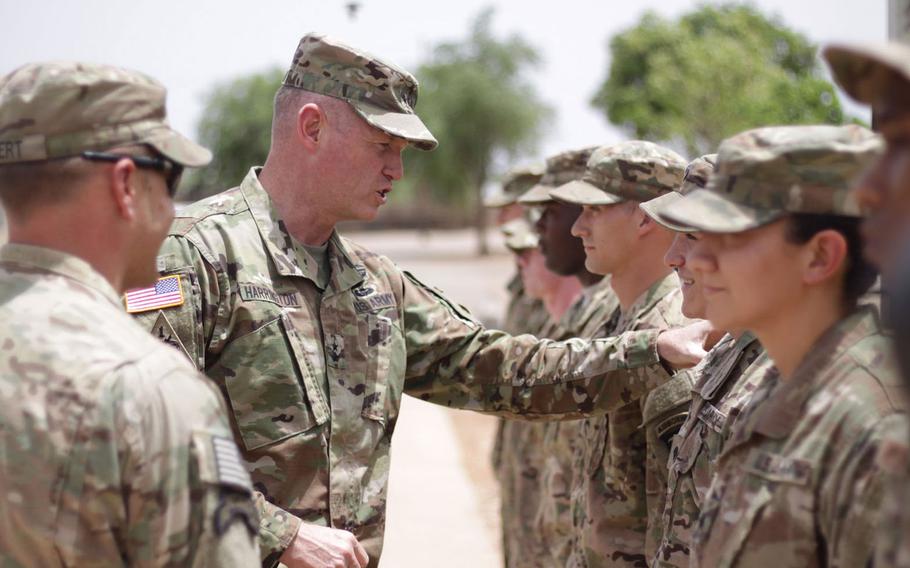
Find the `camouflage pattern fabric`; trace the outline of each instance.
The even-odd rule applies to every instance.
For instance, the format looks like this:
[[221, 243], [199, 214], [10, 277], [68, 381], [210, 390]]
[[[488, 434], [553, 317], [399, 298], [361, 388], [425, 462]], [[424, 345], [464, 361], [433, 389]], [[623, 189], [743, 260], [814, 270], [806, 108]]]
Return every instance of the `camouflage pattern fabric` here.
[[813, 566], [866, 566], [871, 559], [885, 476], [875, 459], [884, 438], [896, 429], [906, 434], [903, 395], [888, 339], [882, 334], [874, 308], [860, 308], [830, 329], [818, 340], [789, 381], [769, 381], [756, 391], [751, 402], [744, 410], [718, 462], [716, 476], [705, 499], [693, 540], [693, 565], [715, 567], [773, 565], [783, 568]]
[[[546, 566], [547, 548], [535, 520], [541, 497], [541, 475], [546, 457], [542, 447], [544, 432], [551, 422], [532, 422], [503, 419], [501, 423], [501, 466], [497, 472], [500, 485], [504, 562], [505, 568], [530, 568]], [[549, 319], [537, 330], [527, 330], [538, 337], [559, 339], [553, 335], [562, 333], [557, 324]]]
[[147, 144], [165, 156], [185, 166], [203, 166], [211, 160], [211, 153], [173, 130], [167, 122], [165, 104], [166, 90], [160, 83], [141, 73], [111, 66], [72, 62], [29, 63], [0, 78], [0, 164], [27, 162], [77, 156], [86, 151], [105, 150], [123, 145]]
[[547, 159], [545, 173], [538, 183], [519, 196], [516, 202], [530, 206], [543, 204], [552, 200], [549, 193], [553, 188], [573, 180], [581, 179], [585, 174], [587, 162], [596, 147], [588, 147], [581, 149], [561, 152]]
[[[545, 566], [564, 567], [570, 555], [573, 529], [571, 502], [571, 489], [574, 485], [573, 459], [581, 421], [544, 422], [540, 453], [544, 458], [540, 489], [540, 502], [536, 517], [537, 532], [545, 544], [546, 553], [541, 558]], [[562, 318], [561, 325], [564, 331], [557, 339], [572, 337], [592, 339], [604, 336], [610, 319], [619, 316], [619, 302], [610, 285], [611, 278], [607, 276], [599, 282], [588, 287]]]
[[[828, 63], [833, 77], [839, 86], [855, 100], [874, 106], [891, 93], [898, 92], [897, 84], [910, 82], [910, 47], [902, 43], [891, 42], [878, 44], [854, 45], [834, 44], [823, 49], [823, 56]], [[885, 126], [877, 123], [878, 127]]]
[[715, 170], [717, 154], [707, 154], [695, 159], [687, 165], [682, 183], [677, 191], [670, 191], [660, 196], [639, 204], [639, 206], [649, 217], [660, 225], [674, 232], [697, 232], [694, 228], [671, 223], [661, 216], [663, 212], [670, 210], [686, 195], [698, 189], [704, 189]]
[[[574, 486], [572, 490], [573, 539], [571, 556], [567, 567], [646, 566], [645, 541], [649, 511], [657, 510], [666, 482], [666, 461], [657, 463], [658, 448], [649, 447], [646, 433], [642, 430], [643, 412], [650, 392], [671, 380], [663, 366], [653, 366], [632, 373], [639, 373], [639, 380], [651, 387], [633, 392], [619, 393], [605, 416], [585, 419], [580, 424], [574, 459]], [[651, 329], [664, 329], [681, 326], [690, 321], [681, 315], [681, 297], [676, 276], [671, 274], [655, 283], [627, 310], [621, 315], [606, 335], [614, 336], [632, 330]], [[665, 400], [663, 408], [653, 410], [658, 423], [663, 412], [674, 412], [692, 398], [687, 391], [681, 400]]]
[[867, 129], [856, 125], [842, 126], [788, 126], [759, 128], [741, 133], [723, 141], [719, 147], [715, 174], [710, 177], [707, 187], [693, 191], [660, 215], [667, 222], [710, 232], [740, 232], [767, 224], [789, 213], [825, 214], [859, 216], [859, 208], [851, 191], [852, 182], [884, 150], [881, 138]]
[[769, 371], [771, 364], [758, 340], [747, 332], [737, 338], [727, 334], [696, 368], [682, 372], [692, 374], [695, 380], [694, 397], [685, 422], [672, 442], [670, 453], [668, 479], [662, 514], [659, 518], [649, 518], [648, 542], [656, 544], [656, 553], [649, 558], [652, 567], [688, 567], [690, 560], [690, 544], [703, 499], [709, 488], [716, 462], [733, 427], [756, 390], [773, 376]]
[[877, 568], [910, 568], [910, 502], [910, 485], [906, 482], [910, 474], [910, 449], [907, 442], [910, 432], [906, 429], [895, 428], [884, 434], [877, 462], [885, 475], [883, 504], [875, 536], [875, 552], [873, 565]]
[[346, 100], [356, 112], [369, 124], [391, 135], [405, 139], [421, 150], [432, 150], [439, 144], [415, 112], [418, 95], [418, 82], [412, 75], [400, 67], [360, 49], [345, 44], [338, 40], [322, 34], [310, 33], [301, 39], [283, 82], [285, 86]]
[[650, 200], [672, 191], [678, 191], [687, 165], [686, 159], [671, 150], [647, 141], [626, 141], [621, 143], [599, 147], [589, 156], [584, 176], [580, 179], [567, 180], [550, 192], [551, 198], [581, 205], [607, 205], [627, 200], [641, 202]]
[[483, 203], [485, 207], [492, 208], [504, 207], [516, 203], [519, 197], [539, 182], [544, 172], [544, 168], [539, 165], [534, 165], [514, 168], [505, 174], [502, 180], [502, 188], [495, 193], [486, 197]]
[[621, 396], [635, 396], [654, 387], [651, 374], [637, 371], [659, 366], [655, 331], [643, 331], [589, 343], [577, 339], [559, 344], [482, 328], [469, 313], [388, 260], [334, 234], [327, 244], [332, 276], [324, 293], [314, 286], [315, 263], [285, 230], [253, 168], [240, 186], [180, 210], [162, 249], [158, 267], [164, 275], [179, 275], [185, 300], [182, 305], [140, 315], [146, 328], [177, 346], [222, 389], [232, 411], [231, 422], [259, 495], [261, 551], [267, 564], [274, 563], [303, 520], [353, 531], [376, 564], [381, 553], [391, 438], [403, 392], [445, 406], [534, 419], [569, 419], [604, 410]]
[[253, 566], [259, 561], [251, 483], [230, 433], [224, 407], [216, 390], [175, 352], [149, 337], [124, 311], [120, 299], [108, 282], [81, 259], [48, 249], [8, 243], [0, 248], [0, 375], [0, 495], [0, 566]]

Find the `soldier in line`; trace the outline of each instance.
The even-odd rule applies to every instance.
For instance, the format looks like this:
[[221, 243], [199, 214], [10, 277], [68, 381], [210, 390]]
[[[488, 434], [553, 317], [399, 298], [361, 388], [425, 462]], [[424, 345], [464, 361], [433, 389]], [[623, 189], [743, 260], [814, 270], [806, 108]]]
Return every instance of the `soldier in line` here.
[[[0, 465], [0, 564], [7, 566], [252, 566], [258, 561], [257, 524], [250, 480], [231, 436], [225, 408], [216, 389], [177, 353], [154, 340], [124, 312], [120, 297], [124, 290], [155, 281], [155, 256], [173, 216], [173, 194], [182, 168], [208, 164], [210, 153], [169, 128], [165, 118], [165, 88], [143, 74], [113, 67], [74, 63], [26, 64], [0, 80], [0, 143], [7, 149], [0, 163], [0, 197], [9, 221], [9, 242], [0, 248]], [[164, 294], [143, 301], [160, 302]]]
[[811, 565], [866, 566], [870, 558], [882, 488], [882, 471], [874, 459], [885, 434], [904, 423], [889, 342], [882, 333], [874, 306], [857, 307], [857, 301], [875, 281], [876, 271], [862, 259], [858, 208], [849, 195], [849, 183], [881, 150], [881, 140], [863, 127], [800, 126], [763, 128], [745, 132], [724, 141], [719, 148], [716, 171], [706, 189], [690, 193], [664, 215], [667, 220], [702, 231], [692, 255], [692, 268], [701, 275], [709, 319], [720, 329], [750, 329], [766, 349], [779, 373], [756, 390], [725, 444], [692, 541], [693, 564], [714, 567], [763, 565], [772, 562], [782, 568]]
[[[581, 212], [580, 205], [553, 200], [548, 192], [563, 183], [583, 178], [587, 162], [594, 148], [563, 152], [548, 159], [546, 173], [540, 183], [521, 196], [519, 201], [527, 206], [541, 208], [541, 214], [536, 226], [540, 241], [540, 247], [549, 268], [560, 274], [571, 275], [583, 287], [573, 304], [560, 321], [561, 332], [553, 338], [562, 339], [573, 337], [589, 339], [602, 335], [606, 322], [618, 307], [618, 301], [609, 284], [609, 277], [591, 273], [585, 266], [585, 253], [581, 239], [571, 234], [571, 228]], [[536, 515], [536, 534], [543, 542], [545, 551], [536, 559], [540, 565], [559, 567], [565, 566], [570, 554], [573, 528], [570, 493], [573, 482], [573, 464], [574, 446], [580, 421], [547, 422], [543, 427], [542, 446], [535, 451], [544, 457], [544, 466], [541, 472], [538, 493], [539, 509]]]
[[[689, 566], [691, 537], [702, 506], [702, 500], [710, 485], [716, 462], [733, 427], [755, 391], [774, 375], [768, 372], [771, 365], [758, 340], [750, 331], [733, 330], [726, 333], [701, 363], [691, 370], [681, 371], [691, 374], [694, 385], [693, 398], [686, 420], [673, 440], [668, 465], [668, 484], [659, 517], [649, 518], [649, 542], [656, 543], [656, 551], [648, 560], [652, 568]], [[670, 193], [641, 205], [642, 209], [656, 222], [677, 233], [663, 261], [677, 273], [683, 297], [682, 312], [686, 317], [704, 319], [707, 314], [701, 274], [692, 269], [694, 244], [702, 237], [695, 229], [667, 222], [662, 216], [672, 210], [682, 197], [697, 189], [703, 189], [714, 171], [716, 154], [701, 156], [689, 164], [679, 193]]]
[[165, 309], [135, 310], [153, 334], [173, 335], [189, 359], [219, 385], [231, 408], [233, 430], [251, 470], [260, 518], [260, 550], [265, 565], [309, 566], [330, 565], [362, 566], [360, 546], [368, 552], [370, 566], [378, 564], [382, 543], [391, 439], [403, 393], [446, 406], [498, 413], [570, 418], [596, 411], [622, 391], [646, 388], [637, 370], [692, 365], [704, 355], [705, 326], [668, 332], [646, 330], [595, 342], [572, 341], [559, 344], [485, 329], [464, 309], [388, 260], [339, 236], [334, 227], [340, 220], [372, 220], [402, 173], [401, 152], [409, 145], [430, 151], [437, 143], [415, 113], [418, 86], [409, 72], [320, 34], [303, 37], [275, 100], [271, 148], [263, 168], [252, 168], [240, 186], [180, 210], [157, 260], [162, 279], [180, 276], [182, 300]]
[[[497, 215], [496, 222], [505, 239], [506, 246], [515, 255], [516, 273], [508, 285], [509, 301], [501, 329], [510, 334], [530, 333], [538, 337], [551, 337], [543, 332], [551, 320], [541, 300], [543, 294], [548, 294], [560, 288], [550, 275], [538, 272], [530, 251], [537, 249], [537, 241], [532, 232], [525, 207], [517, 202], [518, 197], [539, 181], [542, 174], [538, 167], [515, 168], [505, 175], [500, 191], [485, 199], [484, 206], [496, 209]], [[534, 537], [527, 512], [532, 507], [527, 495], [527, 486], [536, 483], [537, 471], [535, 450], [539, 444], [539, 424], [529, 422], [501, 419], [498, 425], [492, 456], [492, 467], [499, 483], [502, 544], [505, 566], [529, 566], [538, 555], [533, 549], [539, 540]], [[525, 274], [529, 265], [533, 267], [534, 279], [529, 279]], [[525, 282], [533, 288], [529, 291]]]
[[[822, 51], [836, 81], [853, 99], [871, 106], [877, 127], [887, 144], [884, 154], [855, 185], [855, 196], [867, 216], [862, 227], [867, 258], [882, 270], [888, 299], [894, 294], [893, 307], [885, 302], [884, 310], [889, 326], [893, 327], [897, 353], [903, 367], [905, 398], [907, 394], [908, 364], [908, 333], [907, 302], [908, 278], [906, 256], [898, 257], [900, 243], [907, 243], [910, 214], [910, 159], [910, 122], [910, 48], [903, 44], [892, 43], [877, 45], [832, 45]], [[875, 567], [910, 567], [910, 441], [907, 428], [894, 430], [883, 444], [877, 462], [887, 472], [888, 480], [882, 516], [876, 536]]]
[[[547, 565], [548, 546], [535, 521], [541, 496], [540, 479], [546, 454], [542, 446], [544, 432], [550, 422], [531, 422], [516, 420], [504, 420], [503, 435], [502, 466], [499, 472], [502, 500], [505, 567], [530, 568]], [[506, 244], [518, 257], [523, 286], [528, 296], [542, 300], [548, 319], [540, 328], [529, 332], [540, 338], [560, 338], [566, 334], [559, 323], [581, 292], [581, 286], [576, 277], [559, 275], [546, 268], [545, 258], [538, 246], [538, 237], [528, 220], [522, 218], [509, 222]]]
[[[680, 312], [681, 297], [675, 276], [661, 261], [673, 238], [672, 233], [651, 220], [639, 209], [639, 203], [679, 189], [687, 162], [675, 152], [648, 142], [631, 141], [599, 148], [590, 157], [584, 179], [569, 182], [549, 191], [554, 199], [584, 206], [571, 231], [583, 240], [587, 267], [591, 272], [611, 275], [610, 284], [620, 304], [619, 315], [604, 332], [607, 337], [634, 330], [678, 327], [687, 321]], [[672, 435], [684, 419], [677, 410], [691, 398], [687, 384], [679, 390], [665, 368], [656, 365], [640, 372], [640, 388], [619, 393], [609, 406], [607, 415], [585, 419], [579, 427], [574, 456], [573, 519], [575, 526], [569, 566], [640, 566], [646, 560], [645, 537], [649, 509], [660, 496], [654, 489], [666, 487], [666, 456], [658, 464], [656, 450], [641, 429], [647, 399], [655, 388], [681, 396], [661, 396], [661, 404], [649, 409], [658, 423], [666, 412], [677, 413], [676, 424], [667, 424], [667, 434]]]

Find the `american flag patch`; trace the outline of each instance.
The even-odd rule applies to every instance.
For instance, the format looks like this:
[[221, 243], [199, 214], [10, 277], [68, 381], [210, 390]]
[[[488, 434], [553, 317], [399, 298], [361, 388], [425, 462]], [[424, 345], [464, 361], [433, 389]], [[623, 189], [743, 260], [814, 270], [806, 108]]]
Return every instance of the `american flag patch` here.
[[127, 313], [138, 313], [155, 309], [179, 306], [184, 303], [184, 299], [179, 275], [160, 277], [154, 286], [128, 291], [124, 298]]

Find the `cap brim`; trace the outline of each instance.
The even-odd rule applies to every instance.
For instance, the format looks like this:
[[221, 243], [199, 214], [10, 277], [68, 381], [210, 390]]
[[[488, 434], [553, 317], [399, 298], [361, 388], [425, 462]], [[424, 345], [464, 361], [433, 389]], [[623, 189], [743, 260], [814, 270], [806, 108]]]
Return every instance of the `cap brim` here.
[[210, 163], [212, 156], [210, 151], [185, 137], [179, 133], [167, 127], [163, 127], [140, 141], [149, 145], [166, 157], [186, 167], [201, 167]]
[[484, 207], [489, 208], [500, 208], [515, 204], [517, 200], [516, 196], [500, 192], [488, 196], [484, 198], [483, 203]]
[[518, 203], [525, 205], [538, 205], [552, 201], [549, 193], [553, 186], [537, 184], [521, 195], [517, 200]]
[[386, 110], [357, 101], [348, 101], [356, 112], [370, 124], [390, 135], [408, 140], [413, 145], [420, 150], [431, 151], [438, 146], [437, 140], [416, 114], [398, 113]]
[[647, 216], [658, 224], [667, 229], [675, 232], [686, 233], [697, 232], [696, 228], [692, 227], [670, 222], [662, 216], [666, 211], [672, 211], [683, 198], [682, 194], [675, 192], [670, 192], [656, 198], [640, 203], [639, 206]]
[[593, 185], [584, 181], [578, 180], [573, 180], [549, 191], [549, 196], [553, 199], [560, 201], [581, 205], [608, 205], [618, 203], [624, 201], [621, 197], [608, 193]]
[[780, 210], [762, 210], [736, 203], [710, 190], [698, 189], [684, 196], [673, 205], [672, 210], [661, 211], [658, 215], [665, 223], [685, 227], [699, 231], [718, 233], [737, 233], [760, 227], [776, 220], [786, 214]]
[[888, 74], [895, 73], [910, 83], [910, 47], [892, 43], [857, 45], [835, 44], [823, 49], [822, 53], [830, 68], [834, 79], [841, 88], [855, 100], [868, 104], [873, 103], [882, 85], [887, 84]]

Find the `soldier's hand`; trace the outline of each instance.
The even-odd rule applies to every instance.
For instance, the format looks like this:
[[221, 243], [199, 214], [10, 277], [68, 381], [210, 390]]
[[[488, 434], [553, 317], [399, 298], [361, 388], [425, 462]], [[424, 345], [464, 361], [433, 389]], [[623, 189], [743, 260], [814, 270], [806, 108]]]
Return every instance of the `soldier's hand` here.
[[699, 321], [684, 327], [667, 330], [660, 333], [657, 339], [657, 351], [662, 361], [666, 364], [675, 369], [687, 368], [695, 365], [703, 359], [707, 352], [722, 336], [723, 332], [714, 329], [708, 321]]
[[368, 555], [352, 533], [343, 530], [302, 523], [294, 540], [281, 556], [280, 561], [289, 568], [366, 568], [369, 561]]

